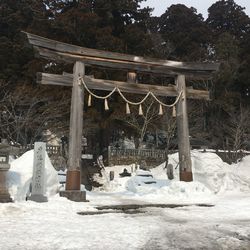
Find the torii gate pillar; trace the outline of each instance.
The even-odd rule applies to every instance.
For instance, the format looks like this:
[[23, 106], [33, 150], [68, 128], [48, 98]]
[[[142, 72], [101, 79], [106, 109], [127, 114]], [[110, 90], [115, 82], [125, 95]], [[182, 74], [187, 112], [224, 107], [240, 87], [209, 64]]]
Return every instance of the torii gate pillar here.
[[77, 61], [74, 66], [73, 75], [73, 82], [71, 102], [70, 124], [69, 145], [69, 150], [68, 169], [66, 177], [66, 190], [63, 192], [61, 192], [61, 196], [64, 196], [71, 200], [76, 201], [86, 201], [86, 192], [81, 191], [81, 152], [82, 146], [81, 144], [82, 140], [83, 118], [83, 111], [84, 95], [82, 86], [79, 83], [79, 78], [85, 76], [85, 68], [84, 63]]
[[182, 96], [178, 102], [177, 105], [177, 126], [178, 140], [179, 158], [180, 176], [180, 180], [183, 181], [189, 182], [193, 180], [192, 169], [191, 157], [190, 150], [189, 131], [188, 124], [187, 105], [186, 92], [185, 76], [183, 75], [178, 75], [176, 78], [176, 84], [178, 93], [182, 92]]

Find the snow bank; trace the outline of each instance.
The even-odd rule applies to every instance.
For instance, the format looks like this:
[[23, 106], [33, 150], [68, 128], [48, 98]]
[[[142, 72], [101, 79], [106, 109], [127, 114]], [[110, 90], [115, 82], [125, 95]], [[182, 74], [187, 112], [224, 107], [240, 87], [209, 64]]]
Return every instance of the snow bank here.
[[[33, 173], [33, 159], [34, 151], [30, 150], [17, 159], [11, 162], [10, 170], [8, 173], [8, 181], [9, 191], [13, 199], [19, 201], [24, 200], [29, 192], [31, 182]], [[59, 184], [57, 172], [52, 165], [46, 151], [45, 164], [45, 172], [46, 188], [46, 195], [49, 196], [56, 194], [58, 190]]]
[[[194, 167], [194, 179], [202, 183], [215, 193], [219, 193], [229, 191], [240, 191], [242, 192], [250, 190], [250, 179], [248, 180], [243, 176], [248, 172], [248, 177], [250, 173], [249, 167], [244, 173], [238, 170], [244, 168], [239, 165], [230, 165], [222, 161], [220, 157], [214, 153], [203, 153], [195, 151], [192, 154], [192, 160]], [[243, 160], [243, 162], [248, 162], [248, 167], [250, 162], [250, 158]]]
[[135, 176], [134, 176], [127, 181], [125, 185], [126, 189], [129, 191], [136, 193], [136, 192], [142, 194], [147, 194], [151, 192], [154, 192], [155, 190], [167, 185], [168, 181], [167, 180], [163, 180], [155, 179], [150, 171], [146, 171], [140, 169], [135, 172]]
[[[202, 184], [209, 190], [213, 193], [219, 193], [229, 191], [250, 191], [250, 179], [245, 178], [245, 175], [250, 175], [250, 166], [250, 160], [249, 156], [244, 158], [243, 161], [238, 164], [234, 165], [230, 165], [222, 161], [222, 159], [216, 154], [207, 152], [205, 153], [194, 150], [191, 153], [193, 176], [194, 182], [198, 182]], [[174, 172], [175, 180], [179, 180], [179, 176], [178, 153], [169, 156], [169, 161], [174, 167]], [[152, 172], [155, 177], [163, 177], [166, 175], [166, 171], [161, 171], [166, 164], [162, 164], [153, 170], [152, 168]]]
[[[168, 180], [164, 163], [150, 170], [152, 177], [147, 177], [141, 176], [146, 172], [142, 170], [135, 171], [135, 165], [129, 165], [106, 167], [106, 175], [108, 175], [110, 170], [115, 172], [115, 180], [108, 182], [104, 180], [104, 186], [100, 190], [112, 193], [118, 193], [125, 196], [129, 195], [130, 199], [134, 197], [144, 200], [167, 202], [167, 201], [176, 202], [206, 202], [214, 198], [216, 194], [221, 194], [227, 192], [250, 192], [250, 157], [245, 157], [241, 162], [236, 165], [229, 165], [221, 160], [219, 156], [214, 153], [206, 152], [201, 152], [193, 150], [191, 154], [192, 160], [193, 175], [194, 181], [189, 183], [179, 181], [179, 174], [178, 153], [169, 156], [169, 162], [174, 166], [174, 180]], [[119, 175], [123, 170], [125, 168], [132, 173], [132, 177], [127, 177], [119, 178]], [[150, 184], [144, 184], [145, 181], [153, 182]]]
[[[106, 192], [106, 195], [155, 202], [205, 202], [211, 200], [218, 194], [222, 194], [226, 192], [250, 192], [250, 156], [245, 157], [239, 164], [229, 165], [221, 160], [221, 158], [214, 153], [208, 152], [205, 153], [193, 150], [191, 153], [192, 159], [193, 175], [194, 181], [188, 183], [179, 181], [179, 174], [178, 153], [169, 156], [169, 162], [174, 166], [174, 180], [168, 180], [164, 163], [150, 170], [152, 176], [142, 176], [148, 171], [136, 170], [135, 164], [109, 167], [105, 167], [105, 172], [102, 172], [102, 178], [97, 173], [96, 177], [103, 186], [93, 190], [99, 192]], [[29, 151], [19, 158], [11, 163], [11, 168], [9, 172], [9, 184], [10, 192], [14, 200], [24, 200], [28, 192], [32, 176], [33, 166], [33, 151]], [[47, 196], [53, 195], [57, 192], [59, 185], [57, 172], [53, 168], [47, 155], [46, 156], [46, 163]], [[129, 177], [120, 178], [119, 173], [123, 173], [124, 167], [133, 175]], [[114, 180], [109, 182], [109, 175], [110, 171], [114, 171]], [[96, 194], [96, 192], [89, 192], [89, 196]], [[152, 182], [146, 184], [144, 182]]]
[[245, 157], [242, 160], [236, 164], [231, 165], [233, 171], [239, 175], [240, 175], [243, 180], [249, 183], [250, 183], [250, 155], [249, 155]]
[[[127, 181], [125, 186], [127, 190], [134, 193], [136, 197], [140, 196], [140, 199], [149, 201], [154, 202], [161, 202], [186, 203], [209, 202], [214, 195], [204, 184], [197, 181], [189, 182], [182, 182], [178, 180], [168, 180], [167, 177], [166, 170], [162, 168], [166, 165], [163, 164], [155, 169], [151, 169], [151, 174], [155, 177], [145, 177], [141, 176], [136, 171], [136, 176], [132, 177]], [[145, 184], [147, 182], [150, 184]]]

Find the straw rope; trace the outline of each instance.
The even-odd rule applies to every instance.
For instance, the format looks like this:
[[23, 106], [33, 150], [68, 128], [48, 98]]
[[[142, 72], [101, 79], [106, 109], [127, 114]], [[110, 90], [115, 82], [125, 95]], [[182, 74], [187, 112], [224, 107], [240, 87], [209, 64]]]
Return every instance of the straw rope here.
[[82, 84], [89, 94], [98, 99], [104, 99], [102, 100], [109, 98], [113, 93], [117, 91], [125, 102], [131, 105], [141, 105], [150, 95], [160, 104], [165, 107], [172, 107], [176, 105], [180, 99], [182, 95], [183, 91], [180, 92], [176, 99], [174, 103], [170, 104], [166, 104], [159, 100], [153, 92], [149, 91], [141, 101], [137, 102], [133, 102], [129, 100], [125, 97], [121, 91], [117, 86], [113, 88], [113, 89], [108, 95], [104, 96], [99, 96], [93, 93], [87, 86], [83, 79], [84, 78], [79, 78]]

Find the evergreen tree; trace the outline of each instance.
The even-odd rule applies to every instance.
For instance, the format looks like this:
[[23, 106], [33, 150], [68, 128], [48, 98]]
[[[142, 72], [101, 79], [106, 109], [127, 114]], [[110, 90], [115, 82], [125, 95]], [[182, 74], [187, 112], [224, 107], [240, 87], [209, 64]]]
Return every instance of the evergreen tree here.
[[250, 45], [249, 47], [250, 41], [250, 35], [249, 33], [241, 44], [240, 53], [241, 62], [237, 72], [235, 76], [235, 90], [241, 93], [241, 96], [244, 102], [249, 106], [250, 104], [250, 70], [249, 72], [250, 66]]
[[209, 14], [206, 22], [212, 31], [213, 33], [214, 54], [214, 58], [220, 61], [222, 64], [216, 83], [217, 87], [217, 96], [223, 96], [226, 92], [224, 91], [237, 91], [243, 97], [247, 99], [249, 86], [246, 77], [247, 72], [246, 65], [248, 64], [247, 53], [249, 45], [245, 45], [250, 33], [250, 18], [244, 13], [244, 8], [238, 5], [232, 0], [221, 0], [212, 5], [208, 10]]
[[238, 5], [232, 0], [221, 0], [212, 5], [208, 10], [209, 15], [206, 21], [207, 24], [211, 30], [212, 36], [211, 49], [213, 58], [221, 63], [221, 66], [219, 71], [214, 79], [214, 88], [215, 98], [209, 106], [210, 108], [208, 112], [209, 116], [209, 124], [213, 138], [217, 138], [217, 145], [221, 148], [232, 149], [236, 142], [236, 136], [233, 135], [237, 130], [232, 131], [232, 121], [239, 119], [236, 117], [242, 117], [241, 113], [243, 106], [243, 102], [249, 100], [249, 84], [247, 77], [248, 54], [247, 53], [249, 45], [246, 45], [247, 37], [249, 36], [250, 20], [248, 16], [244, 12], [244, 8]]
[[47, 11], [45, 6], [42, 0], [36, 1], [29, 0], [23, 1], [1, 0], [0, 17], [0, 46], [1, 50], [0, 57], [0, 79], [11, 84], [15, 84], [18, 82], [33, 81], [35, 71], [39, 71], [40, 66], [38, 60], [34, 60], [33, 53], [31, 49], [25, 45], [25, 39], [21, 32], [23, 30], [35, 31], [39, 30], [40, 34], [46, 36], [47, 32], [49, 33]]
[[177, 60], [192, 61], [204, 61], [207, 57], [209, 41], [209, 34], [208, 29], [204, 23], [202, 15], [197, 13], [196, 9], [187, 7], [181, 4], [179, 4], [170, 6], [167, 10], [160, 18], [160, 22], [159, 31], [162, 36], [166, 42], [170, 42], [174, 48], [174, 50], [170, 57]]
[[227, 32], [231, 34], [237, 38], [237, 39], [241, 39], [244, 38], [245, 34], [249, 33], [250, 29], [250, 22], [249, 17], [245, 14], [244, 9], [246, 9], [238, 5], [233, 1], [235, 0], [221, 0], [219, 1], [218, 1], [214, 4], [208, 9], [208, 18], [206, 22], [213, 31], [216, 36], [217, 36], [222, 33]]

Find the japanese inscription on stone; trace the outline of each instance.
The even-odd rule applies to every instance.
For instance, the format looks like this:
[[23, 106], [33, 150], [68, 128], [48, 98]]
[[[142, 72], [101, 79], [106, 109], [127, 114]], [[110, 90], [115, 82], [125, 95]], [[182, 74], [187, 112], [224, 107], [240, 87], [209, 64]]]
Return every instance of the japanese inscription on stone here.
[[46, 143], [40, 142], [36, 142], [34, 148], [34, 154], [33, 169], [32, 188], [32, 195], [43, 195], [45, 191], [45, 185], [44, 181], [45, 181], [44, 175], [45, 171], [45, 157]]

